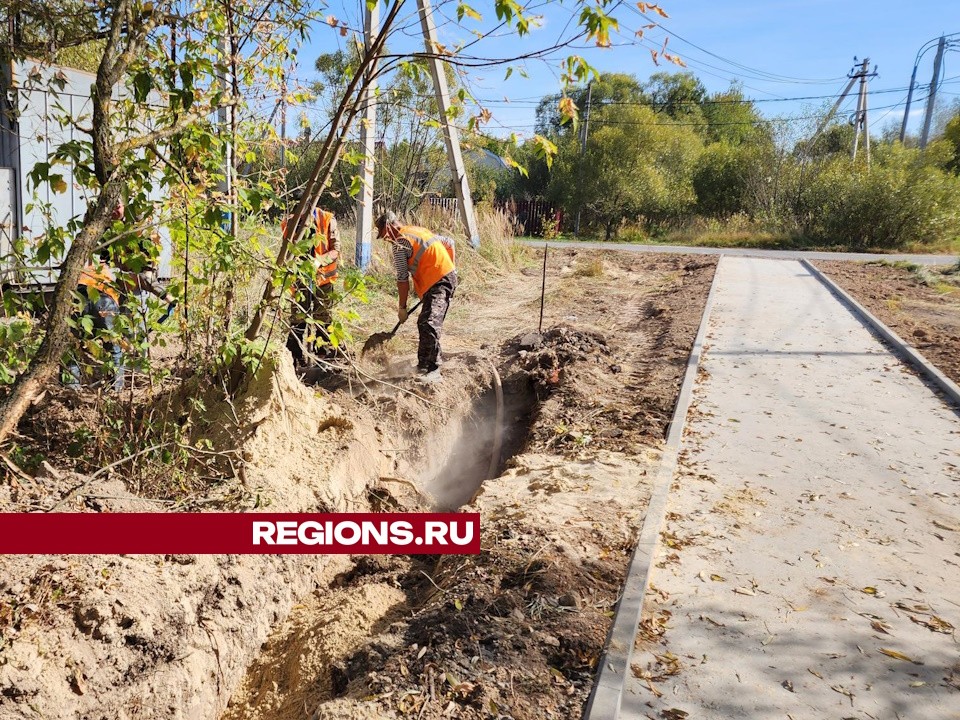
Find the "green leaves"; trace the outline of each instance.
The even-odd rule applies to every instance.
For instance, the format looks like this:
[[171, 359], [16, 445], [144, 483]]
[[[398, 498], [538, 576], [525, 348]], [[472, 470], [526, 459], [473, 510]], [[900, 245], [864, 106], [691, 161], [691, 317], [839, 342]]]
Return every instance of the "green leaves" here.
[[519, 163], [515, 160], [509, 156], [505, 156], [503, 159], [506, 164], [511, 167], [519, 171], [519, 172], [523, 177], [527, 178], [529, 175], [527, 168]]
[[457, 15], [458, 21], [462, 21], [465, 16], [477, 21], [481, 21], [482, 17], [480, 14], [465, 2], [458, 2]]
[[20, 314], [0, 322], [0, 384], [9, 384], [13, 382], [18, 374], [24, 369], [40, 343], [41, 336], [34, 324], [32, 317], [26, 314]]
[[534, 19], [524, 13], [524, 8], [520, 3], [515, 0], [495, 0], [495, 10], [496, 16], [499, 21], [510, 23], [514, 28], [518, 35], [521, 36], [528, 34], [531, 28], [536, 24]]
[[610, 47], [610, 32], [619, 30], [618, 20], [606, 14], [600, 5], [586, 5], [582, 8], [579, 18], [579, 24], [587, 30], [587, 38], [594, 41], [598, 47]]
[[360, 175], [356, 175], [352, 177], [351, 185], [349, 191], [350, 196], [354, 197], [359, 194], [362, 189], [364, 184], [363, 179]]
[[134, 99], [139, 103], [145, 103], [153, 87], [153, 80], [150, 73], [147, 69], [143, 69], [134, 74], [131, 81], [134, 89]]
[[573, 55], [566, 58], [564, 65], [566, 70], [561, 76], [561, 80], [564, 85], [576, 83], [582, 84], [587, 82], [591, 74], [595, 77], [599, 77], [599, 72], [582, 57], [577, 55]]
[[554, 157], [557, 153], [557, 145], [545, 137], [538, 134], [531, 139], [534, 146], [537, 157], [545, 161], [548, 168], [552, 166]]

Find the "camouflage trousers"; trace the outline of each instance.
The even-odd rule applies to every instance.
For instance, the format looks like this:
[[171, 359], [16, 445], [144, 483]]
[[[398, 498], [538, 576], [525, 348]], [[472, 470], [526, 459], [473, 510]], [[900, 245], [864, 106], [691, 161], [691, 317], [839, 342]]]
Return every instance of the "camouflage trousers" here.
[[444, 321], [457, 286], [457, 279], [456, 274], [453, 270], [442, 278], [425, 292], [422, 301], [421, 311], [417, 321], [419, 333], [418, 356], [418, 368], [427, 372], [431, 372], [439, 367], [441, 361], [440, 352], [440, 342], [442, 327]]
[[[303, 365], [307, 359], [307, 355], [324, 355], [329, 340], [326, 327], [332, 321], [331, 310], [333, 302], [333, 284], [327, 284], [317, 287], [307, 288], [302, 291], [304, 297], [302, 306], [296, 308], [291, 319], [290, 328], [285, 347], [292, 353], [295, 365]], [[311, 343], [307, 338], [315, 335], [315, 340]], [[312, 322], [308, 322], [308, 316]]]

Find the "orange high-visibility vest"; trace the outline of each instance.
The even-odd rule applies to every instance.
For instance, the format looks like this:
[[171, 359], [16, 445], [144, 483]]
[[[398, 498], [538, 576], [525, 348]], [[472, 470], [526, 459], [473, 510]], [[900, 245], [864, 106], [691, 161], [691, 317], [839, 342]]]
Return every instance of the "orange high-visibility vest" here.
[[[314, 257], [320, 257], [333, 249], [333, 244], [329, 237], [330, 224], [334, 216], [332, 212], [318, 209], [314, 213], [317, 231], [317, 243], [314, 248]], [[318, 268], [316, 283], [320, 286], [331, 283], [338, 278], [338, 260], [334, 259], [331, 263]]]
[[[333, 249], [333, 244], [329, 237], [330, 224], [335, 215], [331, 212], [315, 208], [313, 215], [317, 236], [317, 241], [312, 252], [314, 257], [320, 257]], [[331, 263], [317, 268], [316, 285], [321, 286], [332, 283], [338, 276], [338, 260], [334, 259]], [[282, 233], [286, 236], [287, 219], [281, 222]]]
[[82, 271], [78, 283], [79, 285], [96, 289], [100, 293], [105, 294], [110, 297], [116, 302], [119, 302], [119, 293], [117, 289], [113, 284], [114, 278], [109, 268], [105, 265], [99, 265], [89, 264]]
[[436, 238], [435, 234], [425, 228], [416, 226], [403, 226], [399, 228], [401, 235], [411, 243], [412, 253], [408, 261], [409, 269], [416, 295], [421, 298], [435, 283], [455, 269], [454, 264], [447, 249], [441, 241]]

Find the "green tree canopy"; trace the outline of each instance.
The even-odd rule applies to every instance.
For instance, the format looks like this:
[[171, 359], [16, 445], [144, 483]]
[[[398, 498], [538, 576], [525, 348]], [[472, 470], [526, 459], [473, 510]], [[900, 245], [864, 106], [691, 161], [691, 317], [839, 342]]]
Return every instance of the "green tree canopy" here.
[[599, 110], [592, 125], [585, 152], [581, 157], [575, 137], [566, 139], [554, 164], [551, 182], [551, 196], [570, 210], [580, 207], [590, 223], [603, 227], [606, 239], [612, 239], [623, 220], [644, 220], [652, 224], [663, 224], [680, 217], [693, 206], [695, 199], [692, 182], [692, 172], [694, 163], [702, 148], [701, 140], [691, 127], [666, 120], [649, 108], [629, 105], [610, 105]]
[[[598, 108], [610, 104], [644, 104], [650, 101], [644, 94], [640, 83], [635, 76], [624, 73], [603, 73], [592, 82], [592, 90], [586, 84], [573, 87], [565, 96], [571, 99], [581, 114], [585, 111], [589, 92], [591, 107]], [[569, 122], [563, 123], [564, 118], [560, 110], [560, 101], [565, 97], [560, 92], [543, 97], [536, 110], [538, 132], [555, 136], [565, 131], [572, 130], [573, 124]]]

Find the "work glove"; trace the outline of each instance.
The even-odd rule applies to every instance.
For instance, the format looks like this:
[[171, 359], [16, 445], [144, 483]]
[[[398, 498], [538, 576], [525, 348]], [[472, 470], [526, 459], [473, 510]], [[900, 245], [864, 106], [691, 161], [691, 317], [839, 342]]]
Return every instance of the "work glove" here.
[[314, 258], [314, 264], [317, 269], [330, 264], [335, 259], [331, 253], [328, 253], [321, 255]]
[[407, 319], [409, 315], [408, 310], [404, 307], [400, 307], [398, 310], [398, 318], [400, 323], [404, 323]]

